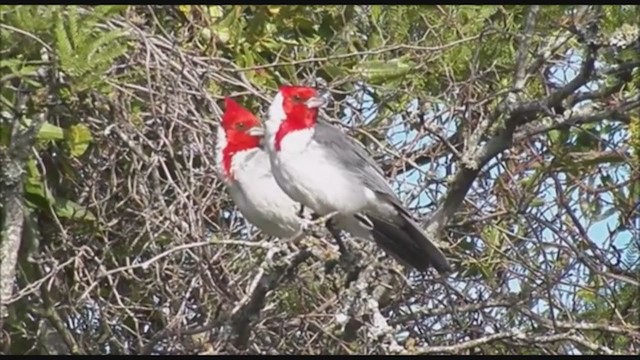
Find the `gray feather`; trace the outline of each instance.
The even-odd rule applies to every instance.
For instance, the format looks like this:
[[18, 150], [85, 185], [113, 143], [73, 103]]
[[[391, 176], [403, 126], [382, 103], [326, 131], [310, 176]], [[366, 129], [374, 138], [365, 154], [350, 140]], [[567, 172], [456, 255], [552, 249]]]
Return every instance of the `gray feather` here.
[[412, 267], [420, 271], [425, 271], [431, 266], [441, 273], [447, 273], [453, 271], [447, 259], [440, 249], [431, 242], [422, 232], [413, 221], [403, 216], [403, 220], [401, 225], [396, 224], [396, 222], [385, 218], [375, 216], [367, 215], [368, 221], [373, 224], [372, 235], [377, 244], [400, 262], [406, 266]]
[[372, 234], [377, 244], [402, 263], [424, 272], [429, 266], [433, 266], [438, 272], [445, 273], [451, 271], [451, 267], [441, 250], [428, 239], [414, 222], [411, 215], [395, 194], [385, 178], [383, 172], [368, 154], [365, 149], [354, 140], [337, 128], [321, 120], [315, 126], [314, 140], [323, 146], [329, 156], [345, 170], [351, 172], [367, 187], [375, 193], [381, 201], [392, 204], [398, 216], [382, 216], [385, 214], [374, 214], [368, 211], [363, 214], [373, 226]]
[[348, 171], [355, 175], [366, 186], [371, 190], [377, 193], [384, 194], [387, 200], [397, 205], [402, 206], [400, 200], [398, 199], [386, 180], [382, 171], [369, 155], [364, 148], [353, 139], [337, 128], [329, 124], [322, 120], [319, 120], [315, 128], [313, 139], [320, 144], [324, 145], [328, 155], [332, 157]]

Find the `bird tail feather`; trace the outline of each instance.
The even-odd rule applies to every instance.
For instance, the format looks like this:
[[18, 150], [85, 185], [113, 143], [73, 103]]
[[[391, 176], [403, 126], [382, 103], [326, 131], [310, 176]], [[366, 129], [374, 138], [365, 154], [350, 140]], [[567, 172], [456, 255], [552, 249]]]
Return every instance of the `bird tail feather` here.
[[399, 220], [400, 224], [389, 220], [367, 214], [367, 218], [373, 226], [372, 234], [377, 244], [402, 263], [421, 271], [426, 271], [431, 265], [440, 273], [447, 273], [453, 271], [447, 259], [443, 253], [433, 242], [429, 240], [421, 230], [406, 214], [400, 213], [401, 218]]

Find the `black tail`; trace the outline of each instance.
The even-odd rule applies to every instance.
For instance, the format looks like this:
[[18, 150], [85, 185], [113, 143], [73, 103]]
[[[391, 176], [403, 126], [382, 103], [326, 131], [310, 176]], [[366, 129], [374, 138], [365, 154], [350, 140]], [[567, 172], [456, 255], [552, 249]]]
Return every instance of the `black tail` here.
[[391, 223], [389, 219], [378, 218], [367, 214], [367, 217], [373, 226], [372, 232], [377, 244], [401, 262], [414, 268], [420, 271], [426, 271], [431, 265], [440, 273], [447, 273], [452, 271], [450, 264], [441, 250], [428, 239], [413, 221], [402, 214], [401, 224]]

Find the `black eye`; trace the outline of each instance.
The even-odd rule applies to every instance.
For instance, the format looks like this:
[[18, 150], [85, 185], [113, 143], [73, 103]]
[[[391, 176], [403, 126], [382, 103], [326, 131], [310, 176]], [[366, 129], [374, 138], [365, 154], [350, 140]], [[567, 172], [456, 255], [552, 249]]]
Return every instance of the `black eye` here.
[[236, 130], [237, 130], [241, 131], [245, 129], [245, 124], [243, 123], [237, 123], [236, 126]]
[[300, 95], [295, 95], [294, 94], [293, 99], [296, 102], [300, 102], [301, 100], [301, 99]]

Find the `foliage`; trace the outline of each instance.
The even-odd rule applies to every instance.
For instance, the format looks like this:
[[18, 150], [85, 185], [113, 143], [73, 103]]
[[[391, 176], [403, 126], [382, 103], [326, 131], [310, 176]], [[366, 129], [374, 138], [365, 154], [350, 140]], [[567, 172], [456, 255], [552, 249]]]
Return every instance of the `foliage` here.
[[[351, 354], [504, 354], [637, 353], [640, 346], [638, 311], [640, 152], [638, 6], [540, 6], [537, 12], [524, 5], [469, 6], [289, 5], [65, 6], [4, 5], [0, 11], [0, 102], [0, 153], [16, 144], [15, 131], [29, 129], [45, 114], [24, 167], [25, 224], [9, 317], [3, 323], [1, 352], [21, 354], [258, 353]], [[457, 272], [445, 282], [430, 274], [408, 273], [372, 245], [354, 241], [350, 245], [362, 258], [357, 279], [340, 264], [330, 237], [306, 239], [298, 248], [275, 252], [263, 234], [250, 230], [213, 172], [214, 132], [223, 96], [235, 96], [262, 116], [279, 84], [306, 83], [325, 88], [334, 99], [325, 111], [372, 152], [410, 209], [421, 218], [460, 194], [467, 196], [441, 233]], [[482, 158], [491, 143], [503, 146], [495, 157]], [[363, 299], [376, 299], [380, 311], [371, 310]], [[459, 186], [473, 180], [468, 193]], [[381, 317], [389, 327], [379, 330]]]

